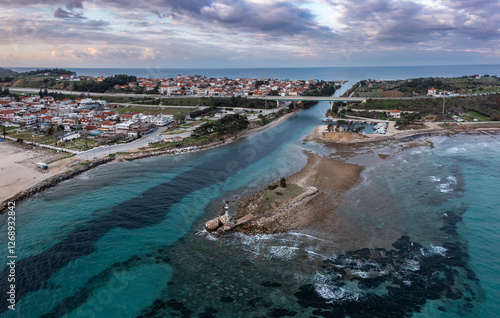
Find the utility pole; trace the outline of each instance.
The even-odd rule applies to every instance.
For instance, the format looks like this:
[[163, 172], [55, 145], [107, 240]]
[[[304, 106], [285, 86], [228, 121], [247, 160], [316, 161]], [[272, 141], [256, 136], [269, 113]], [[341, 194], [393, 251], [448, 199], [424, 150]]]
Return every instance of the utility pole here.
[[443, 97], [443, 102], [442, 113], [444, 116], [445, 110], [445, 101], [446, 97]]

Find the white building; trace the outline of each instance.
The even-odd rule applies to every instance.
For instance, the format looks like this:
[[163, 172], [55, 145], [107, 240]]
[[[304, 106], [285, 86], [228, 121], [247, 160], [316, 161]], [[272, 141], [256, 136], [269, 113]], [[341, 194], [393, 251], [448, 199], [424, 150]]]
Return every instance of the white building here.
[[169, 115], [170, 116], [163, 115], [159, 115], [155, 117], [154, 117], [152, 121], [151, 122], [158, 126], [162, 127], [174, 122], [174, 120], [173, 116]]

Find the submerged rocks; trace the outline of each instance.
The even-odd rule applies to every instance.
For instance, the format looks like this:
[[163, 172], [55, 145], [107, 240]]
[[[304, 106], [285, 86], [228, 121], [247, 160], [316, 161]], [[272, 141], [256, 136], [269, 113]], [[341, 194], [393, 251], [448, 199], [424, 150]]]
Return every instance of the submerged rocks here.
[[[462, 302], [461, 307], [470, 309], [474, 293], [469, 286], [463, 283], [465, 278], [478, 281], [474, 273], [467, 265], [468, 256], [464, 245], [458, 242], [444, 242], [442, 247], [432, 246], [428, 249], [413, 241], [407, 236], [402, 236], [392, 245], [393, 249], [387, 250], [379, 248], [375, 250], [363, 249], [348, 252], [325, 260], [323, 269], [326, 273], [319, 273], [315, 284], [304, 285], [295, 294], [298, 304], [305, 308], [315, 308], [313, 314], [324, 317], [410, 317], [424, 305], [427, 300], [448, 299]], [[437, 310], [444, 311], [442, 306]]]

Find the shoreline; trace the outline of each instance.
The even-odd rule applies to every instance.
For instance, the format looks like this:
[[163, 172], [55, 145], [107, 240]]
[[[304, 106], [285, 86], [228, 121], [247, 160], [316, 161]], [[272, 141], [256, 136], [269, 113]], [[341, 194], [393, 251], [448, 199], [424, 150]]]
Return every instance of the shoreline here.
[[[112, 157], [106, 156], [101, 157], [89, 162], [89, 164], [81, 166], [75, 169], [73, 166], [80, 164], [80, 160], [71, 157], [56, 161], [57, 165], [57, 169], [55, 174], [34, 184], [27, 182], [18, 186], [19, 191], [6, 199], [0, 202], [0, 214], [6, 213], [9, 202], [19, 202], [47, 189], [55, 186], [61, 182], [75, 177], [80, 174], [103, 164], [114, 162], [126, 161], [130, 161], [157, 156], [170, 155], [211, 149], [234, 142], [238, 140], [279, 124], [288, 118], [296, 114], [299, 111], [293, 111], [269, 123], [264, 126], [252, 129], [247, 129], [234, 137], [223, 142], [218, 142], [197, 146], [188, 146], [181, 148], [173, 148], [162, 150], [153, 150], [155, 149], [142, 150], [139, 148], [129, 152], [118, 154]], [[14, 144], [9, 144], [9, 146], [21, 148], [22, 146]], [[51, 166], [49, 171], [52, 171], [53, 167]], [[9, 186], [7, 184], [2, 187]]]
[[322, 143], [328, 146], [331, 145], [350, 145], [368, 143], [373, 143], [391, 140], [397, 141], [420, 136], [445, 134], [450, 136], [456, 134], [465, 132], [486, 131], [500, 131], [500, 126], [496, 127], [481, 127], [481, 124], [476, 124], [468, 125], [464, 124], [450, 127], [440, 127], [434, 124], [434, 127], [415, 130], [398, 131], [394, 129], [394, 124], [389, 125], [388, 133], [383, 135], [376, 134], [370, 135], [359, 134], [350, 132], [326, 132], [327, 125], [321, 125], [316, 127], [313, 132], [305, 137], [305, 141], [314, 141]]

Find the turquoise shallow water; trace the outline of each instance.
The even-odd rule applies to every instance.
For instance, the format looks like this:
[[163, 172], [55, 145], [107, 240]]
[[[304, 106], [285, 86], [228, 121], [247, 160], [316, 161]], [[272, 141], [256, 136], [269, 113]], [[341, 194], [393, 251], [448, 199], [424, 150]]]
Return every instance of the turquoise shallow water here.
[[[135, 317], [140, 315], [162, 317], [328, 317], [332, 315], [358, 317], [495, 317], [500, 310], [498, 280], [500, 257], [498, 231], [500, 198], [498, 194], [500, 137], [487, 132], [449, 137], [423, 137], [418, 145], [386, 143], [376, 147], [360, 147], [348, 161], [365, 166], [362, 182], [351, 190], [336, 211], [343, 218], [346, 235], [325, 236], [312, 230], [269, 236], [250, 237], [237, 235], [216, 239], [195, 233], [203, 229], [204, 221], [218, 213], [222, 200], [247, 194], [302, 168], [306, 161], [304, 149], [326, 154], [331, 152], [320, 146], [302, 142], [302, 137], [316, 125], [329, 104], [321, 103], [273, 128], [226, 146], [202, 152], [105, 165], [20, 203], [16, 210], [18, 255], [17, 278], [18, 303], [16, 312], [6, 311], [0, 317]], [[0, 219], [0, 241], [7, 237], [4, 214]], [[379, 254], [376, 259], [366, 259], [366, 247]], [[0, 258], [6, 259], [6, 248], [0, 250]], [[383, 161], [377, 154], [392, 154]]]

